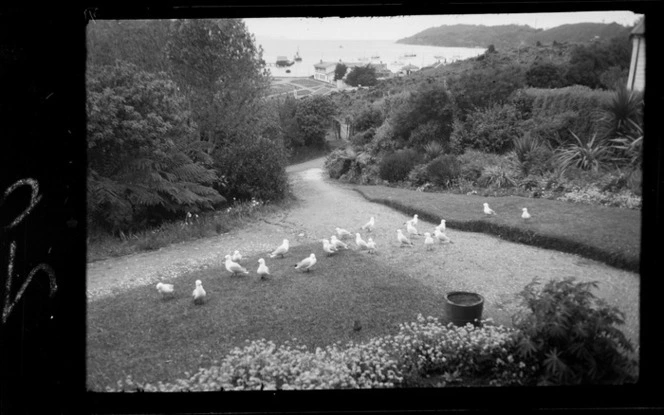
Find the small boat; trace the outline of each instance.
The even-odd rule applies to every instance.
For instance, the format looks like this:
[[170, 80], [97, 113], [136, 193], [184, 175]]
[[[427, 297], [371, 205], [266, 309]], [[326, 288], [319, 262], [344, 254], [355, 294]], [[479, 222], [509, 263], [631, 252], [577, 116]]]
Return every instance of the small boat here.
[[404, 55], [405, 58], [416, 57], [416, 54], [414, 53], [408, 53]]
[[291, 66], [295, 63], [293, 61], [289, 61], [286, 56], [278, 56], [276, 62], [276, 66], [281, 67], [287, 66]]
[[380, 56], [376, 55], [375, 56], [371, 56], [371, 59], [380, 59]]
[[294, 57], [294, 61], [298, 62], [302, 61], [302, 59], [299, 53], [299, 47], [298, 50], [295, 55]]

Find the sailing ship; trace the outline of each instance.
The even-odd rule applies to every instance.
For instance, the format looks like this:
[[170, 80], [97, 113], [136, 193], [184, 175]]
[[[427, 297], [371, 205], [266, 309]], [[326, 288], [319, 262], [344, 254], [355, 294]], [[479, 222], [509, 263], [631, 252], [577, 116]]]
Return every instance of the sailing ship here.
[[299, 47], [294, 57], [294, 61], [298, 62], [302, 61], [302, 59], [299, 53]]

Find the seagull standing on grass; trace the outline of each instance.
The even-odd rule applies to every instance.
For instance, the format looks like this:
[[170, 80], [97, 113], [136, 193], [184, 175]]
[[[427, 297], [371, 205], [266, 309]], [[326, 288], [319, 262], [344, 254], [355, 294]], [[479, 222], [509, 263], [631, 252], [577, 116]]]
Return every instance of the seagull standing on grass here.
[[249, 274], [249, 272], [243, 267], [237, 263], [232, 260], [230, 255], [226, 255], [225, 258], [225, 265], [226, 269], [234, 275], [237, 275], [238, 273]]
[[173, 284], [166, 284], [159, 282], [156, 286], [157, 290], [162, 294], [162, 297], [172, 296], [174, 293], [174, 288]]
[[397, 237], [401, 245], [400, 246], [408, 245], [409, 246], [413, 246], [413, 243], [405, 236], [403, 234], [401, 229], [398, 229], [397, 232]]
[[521, 217], [525, 220], [527, 220], [531, 219], [531, 215], [528, 212], [527, 208], [523, 207], [525, 208], [522, 208], [523, 213], [522, 213]]
[[327, 239], [324, 239], [322, 240], [323, 244], [323, 249], [328, 255], [329, 256], [337, 252], [337, 249], [332, 245], [330, 243]]
[[411, 223], [414, 226], [418, 224], [418, 215], [416, 214], [414, 214], [413, 218], [407, 221], [405, 224]]
[[488, 203], [483, 203], [484, 209], [483, 209], [485, 214], [488, 215], [494, 215], [497, 213], [489, 207]]
[[360, 228], [363, 229], [363, 230], [366, 229], [369, 231], [367, 232], [371, 232], [375, 226], [375, 220], [373, 216], [372, 216], [368, 222]]
[[310, 256], [304, 259], [297, 264], [295, 265], [295, 269], [303, 269], [307, 272], [309, 271], [312, 266], [316, 264], [317, 261], [314, 253], [313, 252]]
[[238, 250], [235, 250], [231, 258], [233, 261], [238, 262], [242, 259], [242, 256]]
[[368, 249], [369, 248], [367, 244], [361, 237], [360, 233], [356, 233], [356, 237], [355, 242], [359, 250], [360, 249], [361, 250], [366, 248]]
[[449, 243], [453, 243], [449, 237], [444, 233], [436, 229], [434, 233], [434, 237], [440, 241], [440, 242], [445, 244]]
[[269, 269], [265, 264], [265, 260], [261, 257], [258, 261], [259, 265], [260, 264], [257, 270], [257, 273], [260, 277], [263, 280], [266, 275], [270, 275], [269, 270]]
[[374, 254], [376, 250], [376, 245], [372, 238], [370, 237], [369, 236], [367, 243], [368, 251], [370, 254]]
[[199, 305], [204, 303], [205, 299], [206, 293], [202, 286], [202, 282], [200, 280], [196, 280], [195, 285], [196, 283], [196, 288], [194, 289], [192, 294], [194, 303], [195, 304]]
[[288, 252], [289, 248], [289, 243], [287, 239], [284, 239], [282, 244], [274, 251], [270, 254], [270, 258], [273, 258], [277, 256], [281, 256], [283, 258], [286, 253]]
[[437, 225], [435, 229], [440, 231], [444, 233], [446, 229], [446, 220], [442, 219], [441, 218], [441, 223], [438, 225]]
[[427, 250], [429, 250], [433, 249], [434, 240], [429, 232], [425, 232], [425, 239], [424, 243], [426, 247]]
[[409, 235], [409, 236], [418, 235], [419, 235], [418, 231], [417, 230], [411, 222], [408, 222], [407, 225], [407, 231]]
[[347, 249], [349, 249], [348, 248], [347, 244], [338, 239], [337, 238], [335, 235], [332, 235], [330, 241], [331, 245], [338, 249], [340, 248]]
[[339, 238], [342, 239], [352, 236], [352, 234], [348, 231], [344, 229], [337, 227], [335, 229]]

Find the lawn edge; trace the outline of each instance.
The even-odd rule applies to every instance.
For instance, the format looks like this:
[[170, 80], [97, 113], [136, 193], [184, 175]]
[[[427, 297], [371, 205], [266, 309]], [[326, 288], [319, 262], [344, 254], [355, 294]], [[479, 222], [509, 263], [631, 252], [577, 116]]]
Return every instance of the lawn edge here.
[[[525, 230], [510, 226], [497, 224], [479, 220], [460, 221], [454, 220], [446, 220], [446, 226], [461, 231], [483, 233], [498, 237], [507, 241], [519, 243], [526, 245], [578, 255], [590, 259], [598, 261], [619, 269], [637, 273], [640, 273], [640, 257], [635, 258], [579, 242], [564, 238], [541, 234], [529, 230]], [[370, 197], [359, 188], [351, 188], [367, 200], [373, 203], [378, 203], [410, 216], [417, 214], [421, 219], [434, 223], [438, 223], [440, 219], [439, 215], [410, 206], [396, 200]]]

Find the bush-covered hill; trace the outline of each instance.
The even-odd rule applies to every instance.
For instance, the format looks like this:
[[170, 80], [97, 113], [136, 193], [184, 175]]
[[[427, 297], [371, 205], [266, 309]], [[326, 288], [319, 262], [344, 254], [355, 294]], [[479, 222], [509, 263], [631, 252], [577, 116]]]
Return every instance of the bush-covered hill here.
[[449, 47], [486, 47], [493, 44], [496, 48], [503, 48], [516, 47], [520, 45], [534, 45], [538, 42], [545, 44], [550, 44], [554, 42], [583, 43], [600, 40], [607, 40], [614, 37], [627, 36], [632, 28], [613, 23], [608, 24], [598, 23], [579, 23], [558, 26], [547, 30], [532, 28], [526, 25], [508, 25], [494, 26], [472, 25], [446, 25], [427, 29], [412, 36], [398, 40], [397, 43], [420, 45], [442, 46]]

